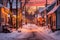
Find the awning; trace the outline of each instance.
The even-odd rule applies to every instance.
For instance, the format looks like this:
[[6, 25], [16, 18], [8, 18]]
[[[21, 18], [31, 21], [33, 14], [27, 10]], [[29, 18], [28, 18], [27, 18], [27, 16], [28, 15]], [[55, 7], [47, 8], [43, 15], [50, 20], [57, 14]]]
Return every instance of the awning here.
[[55, 6], [56, 2], [56, 0], [54, 0], [51, 4], [44, 8], [45, 9], [40, 10], [40, 14], [41, 13], [45, 10], [49, 10], [49, 11]]
[[56, 6], [46, 15], [49, 15], [55, 12], [59, 7], [60, 6]]

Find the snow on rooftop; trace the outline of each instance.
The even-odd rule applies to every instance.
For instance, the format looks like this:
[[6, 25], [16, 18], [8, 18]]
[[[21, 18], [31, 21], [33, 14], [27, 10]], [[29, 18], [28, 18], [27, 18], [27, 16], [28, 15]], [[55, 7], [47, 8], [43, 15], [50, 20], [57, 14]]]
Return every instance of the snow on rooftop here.
[[52, 4], [56, 3], [57, 0], [54, 0], [51, 4], [44, 8], [45, 9], [40, 10], [40, 12], [42, 12], [47, 9], [48, 9], [48, 6], [49, 8]]
[[59, 6], [55, 6], [47, 15], [51, 14], [57, 10]]

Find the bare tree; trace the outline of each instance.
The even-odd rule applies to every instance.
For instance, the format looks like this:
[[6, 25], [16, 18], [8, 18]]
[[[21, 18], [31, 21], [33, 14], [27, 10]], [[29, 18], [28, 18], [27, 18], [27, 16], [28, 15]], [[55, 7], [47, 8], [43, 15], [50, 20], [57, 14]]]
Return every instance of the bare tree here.
[[[20, 1], [20, 22], [19, 22], [21, 29], [22, 27], [22, 18], [21, 18], [23, 10], [24, 10], [24, 8], [28, 2], [30, 0], [16, 0], [16, 29], [18, 29], [18, 1]], [[21, 2], [24, 1], [26, 2]]]
[[3, 4], [6, 8], [7, 6], [8, 0], [3, 0]]
[[12, 6], [13, 0], [9, 0], [10, 8], [10, 25], [13, 26], [12, 15], [13, 17], [12, 10]]

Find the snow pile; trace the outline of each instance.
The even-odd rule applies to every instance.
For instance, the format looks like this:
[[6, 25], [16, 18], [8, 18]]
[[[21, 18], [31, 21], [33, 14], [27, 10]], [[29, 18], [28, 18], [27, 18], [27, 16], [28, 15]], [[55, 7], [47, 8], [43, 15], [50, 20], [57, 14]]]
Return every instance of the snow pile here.
[[60, 31], [58, 31], [52, 32], [51, 29], [50, 30], [47, 26], [45, 27], [40, 28], [43, 33], [50, 36], [55, 39], [58, 40], [60, 40]]
[[46, 34], [51, 33], [53, 32], [46, 26], [42, 26], [44, 27], [39, 27], [39, 31], [40, 31]]
[[57, 32], [50, 33], [49, 35], [57, 40], [60, 40], [60, 31], [55, 31]]
[[47, 26], [46, 28], [45, 26], [44, 31], [47, 35], [48, 34], [52, 33], [51, 28], [50, 30]]
[[44, 27], [39, 27], [39, 31], [43, 32], [44, 34], [50, 36], [55, 39], [58, 40], [60, 40], [60, 31], [58, 31], [52, 32], [51, 29], [50, 29], [46, 26], [42, 26]]
[[[19, 39], [26, 38], [30, 36], [31, 33], [23, 32], [13, 31], [15, 32], [9, 33], [0, 33], [0, 40], [14, 40]], [[29, 35], [27, 35], [28, 33]]]
[[16, 31], [15, 31], [11, 33], [0, 33], [0, 40], [11, 40], [12, 38], [16, 38], [17, 35], [19, 35], [21, 34]]
[[45, 27], [40, 27], [41, 30], [39, 31], [41, 31], [45, 34], [48, 35], [57, 40], [60, 40], [60, 31], [58, 31], [52, 32], [51, 29], [50, 30], [47, 26]]

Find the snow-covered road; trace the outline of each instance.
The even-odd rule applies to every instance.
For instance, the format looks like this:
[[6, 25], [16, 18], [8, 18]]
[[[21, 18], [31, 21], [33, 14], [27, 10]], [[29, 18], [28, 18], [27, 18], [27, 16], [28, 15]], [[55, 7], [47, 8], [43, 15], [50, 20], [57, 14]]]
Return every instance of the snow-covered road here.
[[15, 38], [12, 39], [17, 40], [55, 40], [55, 39], [47, 35], [42, 32], [38, 32], [37, 31], [33, 32], [27, 32], [26, 35], [25, 33], [23, 37], [19, 35]]
[[[35, 25], [31, 26], [33, 25], [29, 25], [28, 28], [25, 24], [24, 26], [21, 30], [20, 28], [21, 32], [15, 31], [14, 31], [11, 33], [0, 33], [0, 40], [55, 40], [55, 39], [48, 35], [47, 34], [46, 32], [48, 29], [44, 27], [38, 27]], [[45, 32], [44, 33], [44, 31], [45, 31]]]

